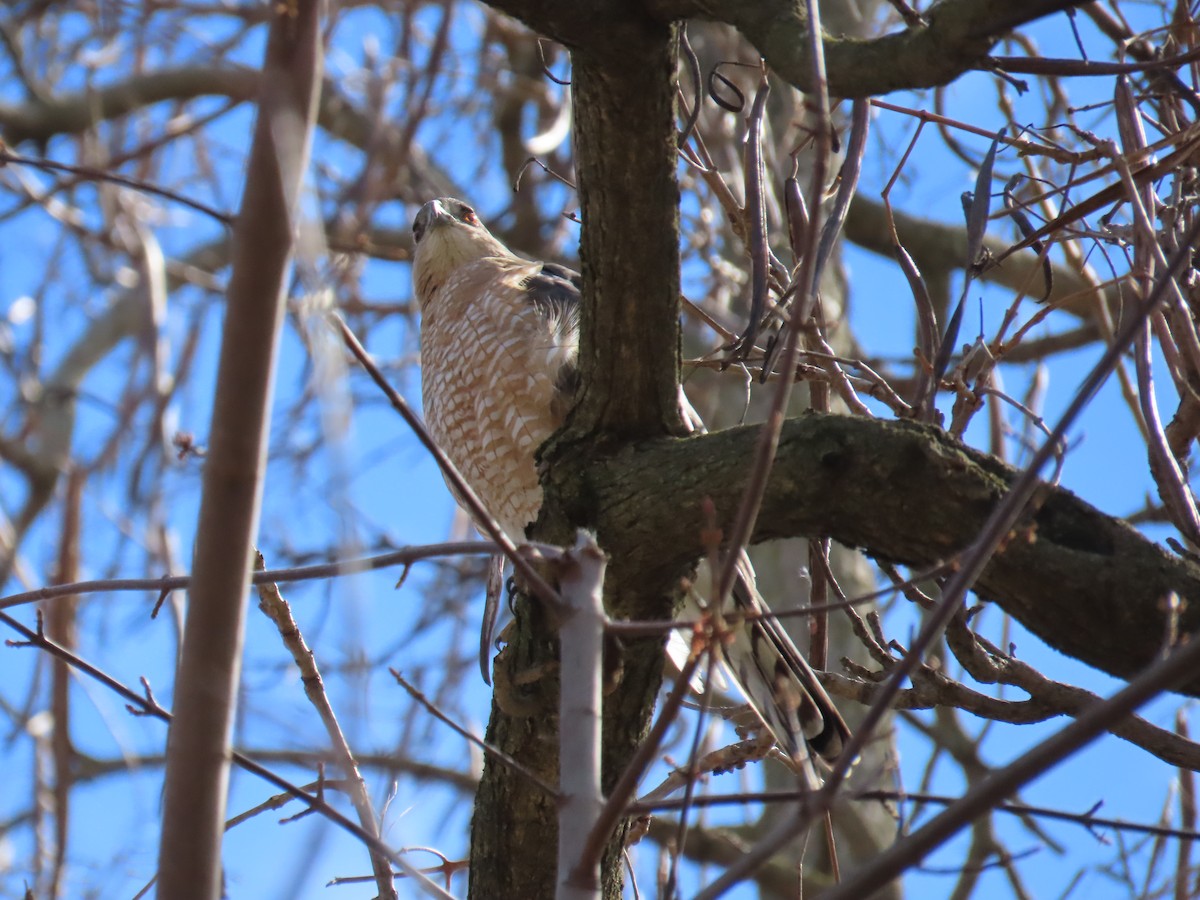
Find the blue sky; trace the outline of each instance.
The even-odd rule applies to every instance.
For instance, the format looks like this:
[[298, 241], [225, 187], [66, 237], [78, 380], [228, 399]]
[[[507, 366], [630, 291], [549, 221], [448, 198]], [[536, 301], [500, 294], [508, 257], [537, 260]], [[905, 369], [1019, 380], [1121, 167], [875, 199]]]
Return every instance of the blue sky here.
[[[332, 442], [313, 416], [297, 422], [287, 414], [311, 374], [303, 345], [291, 323], [284, 336], [273, 439], [280, 449], [323, 441], [310, 468], [297, 473], [277, 456], [270, 467], [262, 523], [265, 544], [300, 556], [335, 543], [354, 554], [384, 535], [396, 544], [441, 540], [454, 520], [454, 507], [434, 466], [393, 414], [376, 401], [358, 371], [350, 371], [350, 389], [360, 401], [347, 431]], [[288, 589], [302, 626], [328, 673], [335, 705], [346, 711], [354, 746], [372, 751], [394, 747], [430, 763], [461, 768], [473, 753], [443, 727], [410, 709], [385, 669], [392, 664], [436, 693], [449, 651], [455, 664], [470, 666], [452, 708], [477, 734], [482, 732], [490, 701], [472, 663], [480, 598], [406, 642], [404, 635], [438, 569], [425, 563], [396, 591], [396, 571]], [[277, 819], [299, 812], [295, 805], [240, 825], [226, 845], [231, 897], [371, 897], [370, 887], [321, 887], [329, 878], [367, 872], [366, 858], [358, 845], [313, 817], [279, 826]], [[73, 871], [74, 885], [95, 885], [97, 897], [128, 897], [154, 870], [161, 770], [154, 767], [124, 779], [102, 779], [78, 789], [75, 846], [85, 861]], [[1108, 738], [1030, 787], [1023, 799], [1041, 805], [1082, 811], [1103, 800], [1102, 814], [1152, 822], [1166, 799], [1172, 773], [1141, 751]], [[1107, 385], [1072, 432], [1073, 448], [1062, 481], [1108, 513], [1129, 514], [1153, 494], [1142, 445], [1113, 384]], [[252, 609], [239, 740], [246, 746], [323, 747], [315, 717], [272, 630]], [[153, 596], [126, 594], [91, 597], [80, 612], [86, 653], [131, 686], [145, 675], [168, 703], [174, 650], [170, 612], [152, 623], [145, 615]], [[907, 357], [913, 344], [908, 288], [891, 263], [850, 247], [845, 255], [852, 281], [849, 317], [860, 343], [876, 356]], [[375, 778], [375, 804], [386, 809], [386, 838], [395, 846], [435, 846], [454, 856], [463, 854], [469, 808], [458, 794], [401, 778], [394, 787]], [[89, 482], [87, 577], [142, 574], [147, 539], [122, 507], [124, 468]], [[72, 722], [80, 749], [101, 758], [161, 752], [166, 730], [156, 721], [130, 717], [116, 698], [81, 679]], [[961, 221], [960, 193], [973, 187], [975, 174], [927, 131], [912, 170], [919, 176], [892, 198], [902, 207], [948, 223]], [[58, 227], [37, 213], [0, 225], [0, 310], [36, 290], [39, 262], [54, 253]], [[1081, 865], [1111, 860], [1114, 851], [1072, 825], [1043, 826], [1071, 849], [1065, 860], [1042, 848], [1020, 866], [1039, 897], [1059, 895]], [[130, 344], [85, 384], [76, 449], [83, 455], [112, 428], [114, 397], [139, 357]], [[471, 170], [495, 149], [467, 120], [431, 125], [417, 140], [443, 167]], [[207, 423], [219, 308], [212, 307], [194, 381], [171, 410], [180, 426], [203, 436]], [[173, 506], [177, 559], [186, 566], [201, 470], [194, 462], [167, 468], [165, 496]], [[1013, 638], [1022, 656], [1049, 674], [1109, 694], [1119, 683], [1055, 653], [1014, 625]], [[947, 89], [948, 110], [988, 129], [999, 127], [993, 78], [976, 73]], [[880, 113], [861, 191], [875, 197], [896, 161], [878, 148], [900, 148], [913, 123], [894, 113]], [[388, 30], [372, 10], [344, 19], [329, 72], [350, 72], [360, 59], [362, 45]], [[1054, 359], [1045, 416], [1054, 419], [1100, 351], [1090, 347]], [[166, 206], [159, 236], [170, 253], [220, 229], [193, 212]], [[984, 749], [988, 763], [1003, 764], [1058, 726], [1054, 723], [1020, 728], [998, 726]], [[405, 263], [371, 263], [361, 281], [365, 296], [406, 299], [409, 273]], [[221, 121], [217, 164], [235, 172], [247, 142], [250, 113], [238, 109]], [[97, 312], [110, 297], [67, 293], [51, 299], [65, 322], [60, 348], [87, 326], [81, 311]], [[392, 360], [416, 353], [416, 336], [398, 319], [371, 334], [373, 353]], [[37, 674], [29, 650], [0, 649], [0, 678], [16, 698]], [[964, 328], [965, 340], [978, 330], [977, 295], [988, 334], [1003, 313], [1003, 294], [976, 286]], [[24, 548], [36, 574], [49, 570], [59, 518], [50, 516]], [[230, 813], [260, 804], [271, 791], [251, 776], [235, 772]], [[929, 750], [922, 737], [906, 730], [899, 744], [907, 784], [913, 786]], [[1028, 29], [1049, 53], [1072, 55], [1064, 19]], [[474, 183], [481, 210], [501, 209], [510, 186], [495, 177]], [[915, 874], [909, 884], [912, 897], [948, 892], [953, 876]], [[1090, 897], [1128, 896], [1126, 887], [1093, 872], [1078, 889]], [[355, 168], [353, 153], [323, 140], [315, 158], [324, 166]], [[28, 741], [13, 740], [3, 753], [10, 771], [29, 772]], [[1037, 844], [1016, 822], [1000, 819], [997, 824], [1016, 852]], [[963, 853], [961, 837], [927, 862], [952, 869]], [[177, 349], [192, 310], [184, 299], [169, 322]], [[906, 608], [896, 607], [887, 624], [902, 642], [913, 624]], [[1033, 368], [1005, 368], [1006, 387], [1018, 397]], [[961, 788], [954, 767], [942, 766], [934, 789], [950, 794]], [[457, 20], [454, 40], [467, 42], [481, 19], [470, 13]], [[1150, 708], [1153, 720], [1168, 726], [1177, 700], [1168, 697]], [[160, 175], [167, 181], [195, 163], [181, 150]], [[410, 369], [399, 388], [419, 408], [419, 376]], [[991, 872], [980, 897], [1008, 894], [999, 874]], [[1076, 103], [1102, 84], [1074, 80], [1069, 87]], [[234, 55], [256, 65], [260, 50], [256, 36]], [[20, 497], [15, 480], [0, 480], [7, 509]], [[406, 221], [412, 210], [393, 203], [383, 214], [394, 223]], [[22, 806], [23, 799], [0, 795], [0, 819]], [[638, 849], [640, 876], [654, 871], [654, 852]], [[928, 108], [929, 96], [901, 95], [888, 100]], [[450, 80], [462, 89], [476, 73], [456, 66]], [[206, 47], [221, 34], [196, 29], [189, 38]], [[50, 144], [51, 158], [72, 152], [67, 141]], [[1037, 96], [1015, 102], [1034, 119]], [[82, 85], [83, 75], [73, 69], [62, 88]], [[1066, 314], [1055, 314], [1043, 328], [1062, 328]], [[291, 767], [285, 773], [301, 782], [312, 775]], [[17, 838], [18, 859], [28, 852], [28, 839]], [[27, 334], [27, 323], [11, 325], [18, 339]], [[211, 201], [236, 204], [236, 192]], [[963, 138], [979, 153], [986, 142]]]

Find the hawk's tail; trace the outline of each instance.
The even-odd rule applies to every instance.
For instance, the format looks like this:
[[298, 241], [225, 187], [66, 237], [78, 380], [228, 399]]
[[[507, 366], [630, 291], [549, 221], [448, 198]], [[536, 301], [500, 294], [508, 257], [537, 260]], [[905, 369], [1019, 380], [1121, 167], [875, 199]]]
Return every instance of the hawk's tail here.
[[743, 552], [738, 564], [738, 576], [733, 589], [734, 600], [740, 610], [748, 615], [729, 646], [724, 648], [727, 665], [749, 703], [773, 735], [780, 746], [798, 765], [803, 765], [812, 752], [826, 762], [832, 762], [840, 756], [850, 736], [849, 729], [809, 665], [779, 623], [772, 618], [755, 585], [755, 574], [748, 557]]

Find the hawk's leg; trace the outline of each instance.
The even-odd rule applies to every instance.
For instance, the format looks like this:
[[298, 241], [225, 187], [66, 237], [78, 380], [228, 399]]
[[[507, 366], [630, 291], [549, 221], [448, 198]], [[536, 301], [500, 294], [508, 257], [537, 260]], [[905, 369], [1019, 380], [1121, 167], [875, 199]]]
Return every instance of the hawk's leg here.
[[508, 606], [512, 616], [496, 640], [502, 647], [494, 660], [493, 675], [496, 702], [506, 714], [516, 717], [533, 717], [557, 713], [557, 685], [551, 684], [558, 671], [557, 648], [549, 646], [539, 635], [549, 634], [552, 629], [538, 602], [522, 592], [515, 578], [509, 577], [505, 586]]

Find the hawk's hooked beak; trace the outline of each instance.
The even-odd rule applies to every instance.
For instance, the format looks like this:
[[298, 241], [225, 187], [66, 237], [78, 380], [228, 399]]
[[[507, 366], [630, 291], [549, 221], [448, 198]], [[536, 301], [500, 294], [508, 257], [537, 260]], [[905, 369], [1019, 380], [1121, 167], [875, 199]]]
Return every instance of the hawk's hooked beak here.
[[430, 200], [423, 205], [414, 219], [413, 229], [416, 241], [419, 243], [430, 229], [451, 223], [455, 221], [454, 217], [439, 200]]

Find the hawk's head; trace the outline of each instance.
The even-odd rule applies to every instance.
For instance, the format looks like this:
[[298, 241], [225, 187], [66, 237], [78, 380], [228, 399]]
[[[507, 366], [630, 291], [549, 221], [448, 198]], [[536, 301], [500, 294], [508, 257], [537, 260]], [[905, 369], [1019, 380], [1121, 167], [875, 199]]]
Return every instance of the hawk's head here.
[[491, 257], [514, 258], [513, 254], [489, 232], [469, 205], [455, 198], [440, 198], [425, 203], [415, 217], [413, 225], [415, 252], [413, 262], [413, 281], [418, 300], [423, 308], [426, 303], [456, 269], [479, 259]]

